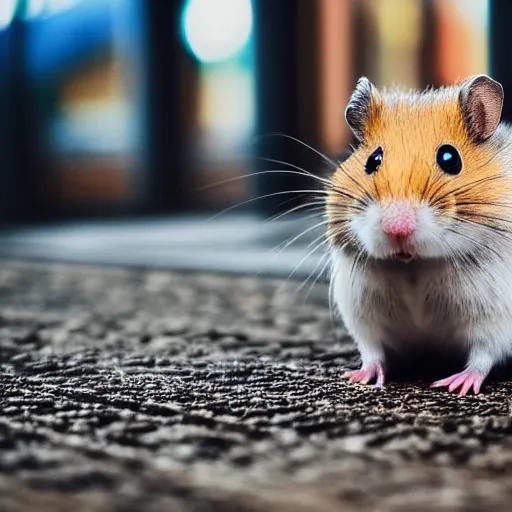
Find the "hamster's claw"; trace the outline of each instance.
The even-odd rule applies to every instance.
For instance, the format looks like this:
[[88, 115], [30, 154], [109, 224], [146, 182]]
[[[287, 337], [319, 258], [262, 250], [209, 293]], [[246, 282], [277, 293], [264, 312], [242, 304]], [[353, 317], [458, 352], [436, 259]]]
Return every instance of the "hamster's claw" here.
[[371, 381], [375, 379], [375, 387], [384, 387], [384, 369], [382, 364], [377, 363], [365, 367], [365, 366], [358, 370], [349, 371], [344, 373], [343, 377], [348, 379], [355, 383], [367, 384]]
[[484, 377], [476, 371], [466, 370], [465, 371], [455, 374], [447, 378], [434, 382], [430, 387], [442, 387], [447, 386], [451, 393], [461, 387], [459, 394], [461, 396], [466, 396], [471, 389], [472, 388], [475, 395], [479, 393]]

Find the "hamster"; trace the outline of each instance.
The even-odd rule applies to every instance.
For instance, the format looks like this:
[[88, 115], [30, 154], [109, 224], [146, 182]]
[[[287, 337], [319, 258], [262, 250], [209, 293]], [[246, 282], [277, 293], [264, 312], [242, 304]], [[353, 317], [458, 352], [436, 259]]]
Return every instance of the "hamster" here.
[[326, 193], [327, 235], [332, 256], [331, 294], [338, 312], [358, 347], [362, 361], [361, 369], [344, 374], [354, 382], [384, 386], [386, 371], [385, 351], [418, 351], [424, 346], [462, 350], [467, 364], [461, 372], [433, 383], [432, 387], [445, 387], [462, 395], [477, 394], [492, 368], [512, 354], [512, 129], [501, 121], [503, 87], [488, 76], [478, 74], [452, 86], [420, 92], [378, 89], [364, 76], [357, 82], [345, 112], [346, 120], [359, 144], [330, 178]]

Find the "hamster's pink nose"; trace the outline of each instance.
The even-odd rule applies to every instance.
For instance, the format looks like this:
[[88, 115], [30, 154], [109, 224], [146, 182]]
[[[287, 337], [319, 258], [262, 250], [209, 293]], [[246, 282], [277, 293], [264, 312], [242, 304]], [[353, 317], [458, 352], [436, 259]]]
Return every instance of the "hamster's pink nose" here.
[[382, 214], [381, 219], [383, 231], [390, 237], [394, 238], [403, 239], [409, 238], [415, 231], [417, 224], [417, 217], [416, 212], [412, 204], [406, 201], [393, 201], [382, 206]]

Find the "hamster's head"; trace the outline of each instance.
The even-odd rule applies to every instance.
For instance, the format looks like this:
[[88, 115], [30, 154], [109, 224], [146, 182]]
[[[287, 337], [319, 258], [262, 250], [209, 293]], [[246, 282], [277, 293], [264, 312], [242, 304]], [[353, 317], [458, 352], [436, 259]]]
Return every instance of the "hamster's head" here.
[[507, 157], [512, 167], [512, 138], [500, 124], [503, 96], [502, 86], [484, 74], [470, 78], [455, 86], [421, 92], [405, 92], [398, 90], [377, 90], [366, 77], [359, 80], [346, 109], [346, 120], [359, 142], [353, 153], [339, 167], [331, 178], [327, 194], [328, 237], [333, 247], [377, 259], [394, 259], [406, 262], [416, 258], [461, 258], [487, 250], [489, 240], [494, 242], [509, 233], [512, 226], [512, 189], [504, 161]]

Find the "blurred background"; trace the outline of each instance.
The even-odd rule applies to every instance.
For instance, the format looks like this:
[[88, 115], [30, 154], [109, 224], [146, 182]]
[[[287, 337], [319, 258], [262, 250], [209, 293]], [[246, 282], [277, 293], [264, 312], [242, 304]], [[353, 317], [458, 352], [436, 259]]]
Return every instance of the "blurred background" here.
[[[315, 180], [294, 174], [258, 173], [265, 170], [294, 169], [281, 161], [326, 176], [335, 168], [322, 156], [280, 133], [296, 138], [330, 157], [340, 158], [353, 141], [342, 116], [356, 79], [363, 74], [379, 85], [401, 84], [407, 87], [446, 84], [475, 73], [489, 73], [504, 84], [507, 99], [512, 93], [512, 74], [508, 61], [512, 2], [505, 0], [0, 0], [0, 252], [3, 256], [196, 269], [288, 274], [298, 266], [298, 277], [322, 269], [322, 248], [312, 251], [322, 239], [315, 208], [297, 208], [316, 198], [311, 191], [320, 188]], [[505, 101], [505, 119], [512, 119], [512, 107]], [[272, 249], [288, 240], [293, 242], [280, 252]], [[292, 208], [293, 214], [279, 217]]]

